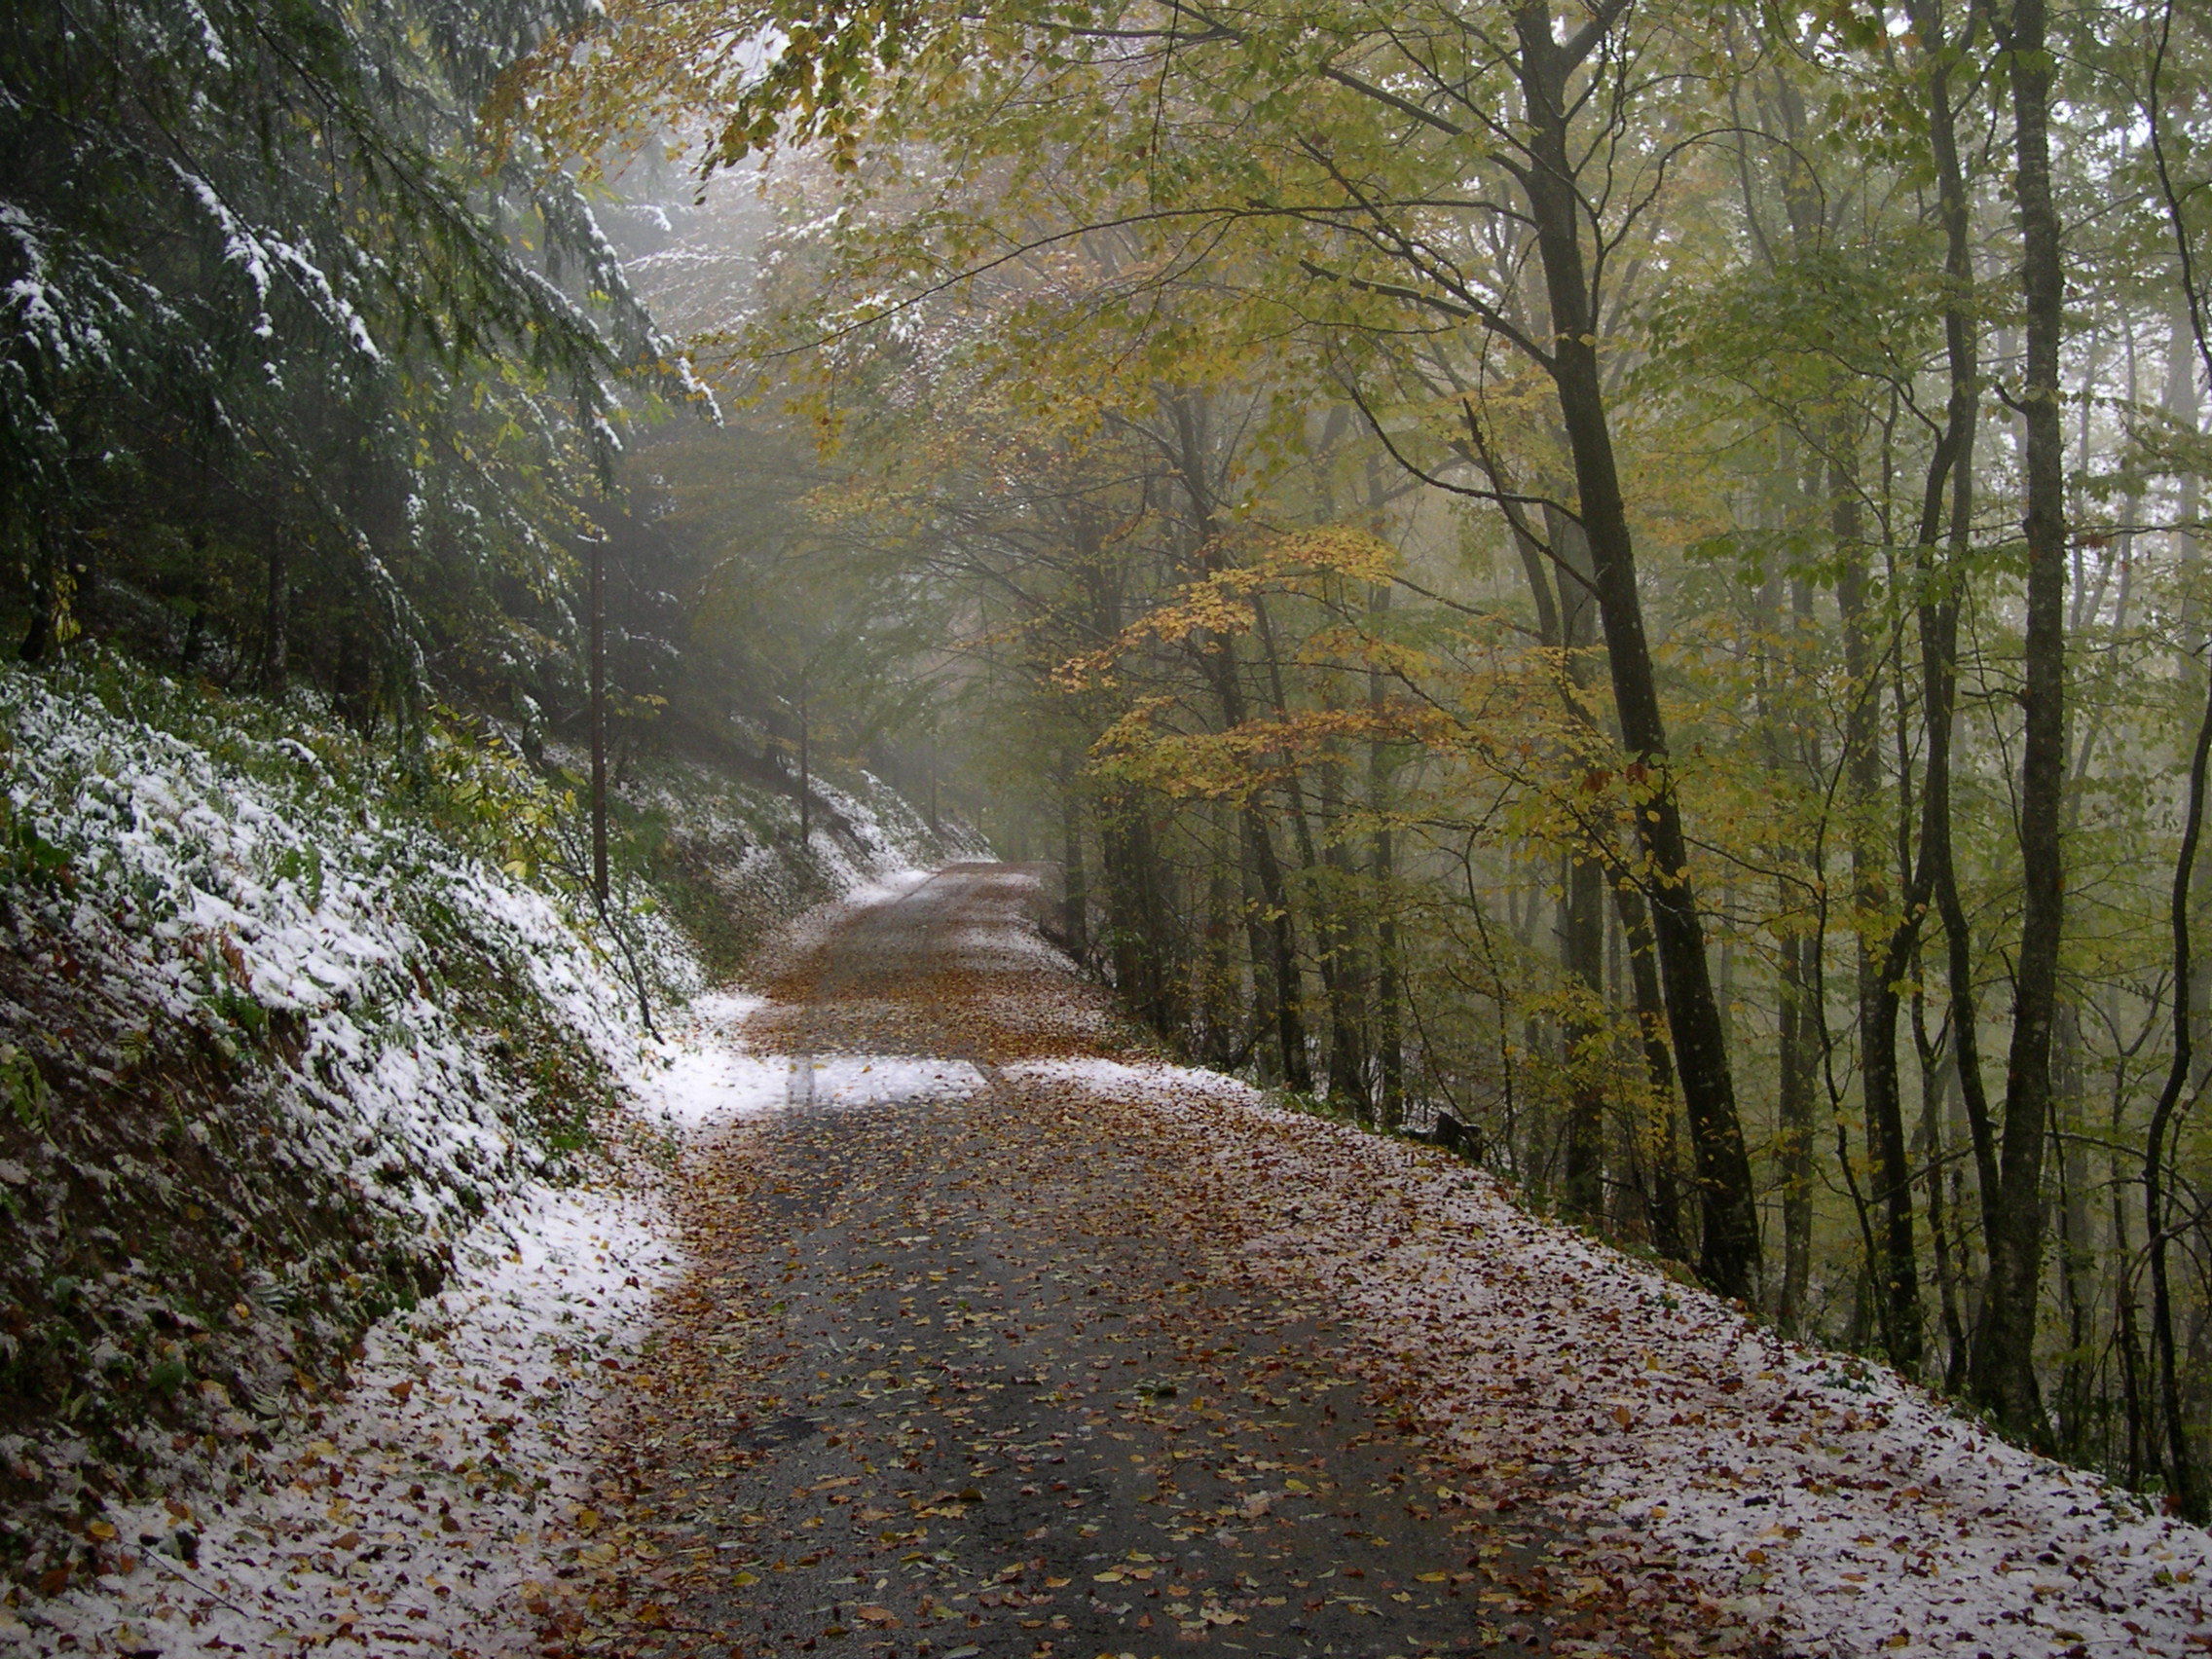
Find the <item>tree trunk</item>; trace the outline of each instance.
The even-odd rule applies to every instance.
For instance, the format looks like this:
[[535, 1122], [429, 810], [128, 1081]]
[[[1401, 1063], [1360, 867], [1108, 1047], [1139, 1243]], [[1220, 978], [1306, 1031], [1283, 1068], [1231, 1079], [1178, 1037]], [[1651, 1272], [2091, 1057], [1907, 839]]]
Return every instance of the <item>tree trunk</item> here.
[[[1310, 1093], [1312, 1084], [1304, 1021], [1294, 925], [1281, 865], [1262, 802], [1256, 793], [1242, 804], [1244, 845], [1261, 904], [1255, 923], [1265, 942], [1255, 944], [1268, 958], [1284, 1086], [1296, 1093]], [[1244, 723], [1247, 714], [1233, 637], [1224, 636], [1199, 643], [1199, 649], [1213, 681], [1225, 726], [1231, 730]]]
[[[1916, 608], [1928, 751], [1924, 773], [1919, 879], [1905, 905], [1907, 929], [1918, 912], [1920, 887], [1932, 897], [1944, 931], [1954, 1069], [1967, 1117], [1986, 1235], [1997, 1199], [1998, 1180], [1994, 1128], [1982, 1073], [1972, 974], [1972, 939], [1957, 884], [1951, 823], [1951, 753], [1957, 692], [1959, 590], [1972, 551], [1974, 437], [1978, 406], [1978, 338], [1973, 324], [1974, 277], [1972, 228], [1949, 89], [1953, 45], [1946, 39], [1937, 0], [1918, 0], [1913, 15], [1929, 66], [1931, 142], [1938, 182], [1938, 208], [1945, 231], [1945, 329], [1949, 391], [1944, 431], [1929, 467], [1917, 542], [1920, 592]], [[1947, 537], [1946, 559], [1938, 565], [1934, 546], [1939, 531]]]
[[2167, 1220], [2167, 1141], [2194, 1070], [2194, 1023], [2186, 993], [2194, 969], [2191, 899], [2206, 801], [2208, 763], [2212, 763], [2212, 696], [2208, 694], [2194, 746], [2183, 837], [2168, 903], [2174, 987], [2173, 1049], [2168, 1073], [2152, 1117], [2143, 1157], [2143, 1180], [2152, 1287], [2152, 1337], [2165, 1428], [2168, 1485], [2184, 1513], [2193, 1520], [2203, 1520], [2206, 1503], [2187, 1435], [2178, 1374], [2178, 1345], [2174, 1322], [2169, 1254], [2175, 1228]]
[[[1344, 764], [1332, 741], [1319, 765], [1322, 891], [1315, 897], [1316, 928], [1325, 931], [1322, 946], [1331, 969], [1326, 986], [1331, 1025], [1327, 1089], [1331, 1098], [1353, 1106], [1363, 1122], [1372, 1119], [1374, 1104], [1368, 1082], [1362, 990], [1366, 976], [1351, 907], [1351, 849], [1340, 830], [1344, 810]], [[1324, 708], [1334, 709], [1340, 705], [1333, 694], [1324, 699]]]
[[1279, 1029], [1277, 1010], [1280, 999], [1267, 911], [1258, 874], [1258, 862], [1252, 846], [1250, 814], [1238, 809], [1235, 819], [1239, 851], [1239, 869], [1246, 948], [1253, 983], [1253, 1039], [1255, 1054], [1263, 1083], [1281, 1082], [1279, 1044], [1271, 1050], [1260, 1035], [1270, 1029]]
[[802, 673], [798, 712], [797, 780], [800, 846], [803, 851], [811, 842], [811, 769], [810, 712], [806, 687]]
[[2088, 1347], [2093, 1294], [2089, 1280], [2095, 1258], [2088, 1181], [2082, 1140], [2077, 1128], [2083, 1080], [2080, 1011], [2071, 1001], [2061, 1001], [2056, 1014], [2048, 1153], [2056, 1187], [2050, 1207], [2056, 1224], [2057, 1273], [2066, 1327], [2066, 1348], [2060, 1365], [2054, 1429], [2061, 1457], [2080, 1464], [2091, 1454], [2086, 1436], [2091, 1415], [2091, 1363]]
[[[1587, 1019], [1569, 1019], [1565, 1035], [1570, 1094], [1565, 1188], [1569, 1210], [1590, 1223], [1602, 1222], [1604, 1213], [1603, 1049], [1605, 1039], [1604, 941], [1607, 904], [1601, 847], [1568, 848], [1562, 889], [1565, 896], [1560, 941], [1564, 974], [1581, 990], [1591, 1014]], [[1588, 540], [1580, 526], [1560, 510], [1546, 506], [1546, 532], [1561, 571], [1556, 583], [1559, 639], [1551, 643], [1560, 650], [1568, 687], [1567, 699], [1579, 717], [1583, 712], [1581, 692], [1592, 673], [1591, 651], [1597, 641], [1598, 615], [1590, 585], [1592, 574]]]
[[1088, 897], [1083, 839], [1081, 800], [1071, 782], [1062, 791], [1063, 833], [1063, 905], [1062, 928], [1069, 955], [1081, 964], [1088, 956]]
[[44, 661], [56, 645], [65, 606], [65, 570], [51, 528], [43, 523], [36, 529], [31, 576], [30, 611], [18, 649], [19, 661], [35, 664]]
[[1286, 897], [1281, 868], [1263, 811], [1255, 799], [1244, 808], [1245, 830], [1265, 913], [1275, 994], [1276, 1031], [1282, 1058], [1284, 1085], [1292, 1092], [1310, 1093], [1312, 1083], [1299, 990], [1299, 973], [1292, 918]]
[[1130, 793], [1102, 803], [1099, 818], [1101, 858], [1107, 886], [1109, 936], [1117, 988], [1153, 1029], [1167, 1037], [1179, 1037], [1184, 1023], [1180, 975], [1174, 969], [1173, 938], [1160, 889], [1159, 857], [1141, 795]]
[[2138, 1294], [2131, 1247], [2127, 1194], [2131, 1185], [2120, 1149], [2125, 1145], [2124, 1093], [2114, 1091], [2110, 1128], [2110, 1221], [2114, 1268], [2115, 1342], [2120, 1363], [2126, 1439], [2122, 1467], [2127, 1486], [2141, 1489], [2148, 1447], [2143, 1353], [2139, 1328]]
[[2022, 759], [2018, 800], [2022, 906], [2000, 1159], [1998, 1201], [1988, 1229], [1990, 1260], [1970, 1377], [1973, 1397], [2010, 1430], [2044, 1444], [2049, 1439], [2033, 1362], [2042, 1258], [2041, 1183], [2051, 1090], [2051, 1053], [2064, 901], [2060, 827], [2065, 764], [2064, 672], [2065, 507], [2059, 373], [2064, 296], [2059, 224], [2052, 197], [2048, 126], [2051, 72], [2046, 53], [2045, 0], [2013, 0], [2007, 38], [2015, 119], [2016, 196], [2021, 225], [2027, 364], [2023, 383], [2026, 566]]
[[1927, 1175], [1929, 1231], [1933, 1257], [1934, 1278], [1946, 1354], [1946, 1379], [1962, 1372], [1967, 1340], [1958, 1298], [1967, 1264], [1955, 1260], [1949, 1241], [1944, 1185], [1948, 1154], [1945, 1125], [1953, 1070], [1948, 1054], [1939, 1053], [1926, 1027], [1926, 995], [1916, 989], [1912, 1007], [1913, 1028], [1921, 1078], [1921, 1121], [1919, 1136]]
[[[1280, 864], [1260, 797], [1256, 794], [1243, 804], [1245, 845], [1262, 904], [1261, 922], [1272, 961], [1277, 1034], [1286, 1088], [1298, 1093], [1311, 1092], [1311, 1073], [1307, 1050], [1294, 925]], [[1207, 476], [1202, 404], [1189, 395], [1176, 395], [1166, 400], [1176, 434], [1175, 471], [1189, 506], [1196, 566], [1203, 572], [1219, 570], [1215, 502]], [[1205, 634], [1196, 642], [1201, 668], [1212, 681], [1226, 729], [1243, 725], [1247, 712], [1234, 636]]]
[[[605, 619], [604, 587], [604, 538], [595, 534], [589, 541], [589, 709], [591, 787], [592, 892], [602, 911], [608, 901], [607, 796]], [[273, 594], [276, 578], [273, 575]]]
[[[2153, 1118], [2144, 1156], [2145, 1215], [2153, 1286], [2153, 1341], [2163, 1415], [2170, 1484], [2182, 1510], [2191, 1520], [2203, 1521], [2208, 1506], [2182, 1418], [2168, 1255], [2171, 1238], [2181, 1228], [2167, 1223], [2165, 1143], [2185, 1092], [2192, 1090], [2196, 1019], [2192, 922], [2197, 858], [2206, 799], [2208, 760], [2212, 760], [2212, 694], [2208, 694], [2193, 751], [2187, 810], [2169, 903], [2169, 924], [2172, 937], [2173, 1055]], [[2206, 315], [2206, 291], [2185, 217], [2183, 190], [2176, 184], [2168, 161], [2161, 75], [2166, 66], [2175, 8], [2166, 0], [2147, 102], [2152, 146], [2180, 269], [2180, 294], [2198, 363], [2184, 370], [2190, 386], [2185, 398], [2194, 422], [2196, 366], [2212, 374], [2212, 318]], [[2212, 662], [2196, 666], [2197, 684], [2212, 689]], [[2185, 574], [2194, 574], [2194, 540], [2184, 545]], [[2175, 393], [2169, 367], [2169, 403], [2178, 407], [2185, 399]], [[2193, 478], [2184, 500], [2194, 501]]]
[[[1352, 1107], [1364, 1121], [1368, 1104], [1355, 1058], [1358, 1045], [1353, 980], [1345, 968], [1349, 936], [1328, 885], [1324, 857], [1316, 850], [1299, 773], [1287, 755], [1278, 755], [1286, 776], [1287, 814], [1306, 889], [1311, 898], [1311, 931], [1316, 968], [1331, 1030], [1327, 1090], [1330, 1098]], [[1271, 708], [1278, 722], [1287, 723], [1291, 718], [1268, 606], [1257, 593], [1251, 598]], [[1323, 762], [1324, 836], [1332, 814], [1325, 798], [1330, 790], [1342, 790], [1333, 777], [1334, 762]], [[1286, 933], [1290, 922], [1287, 896], [1282, 909]], [[1296, 973], [1278, 958], [1278, 973]], [[1298, 1040], [1305, 1042], [1301, 1012]], [[1294, 1071], [1286, 1056], [1286, 1076]]]
[[[2196, 691], [2204, 685], [2207, 670], [2202, 654], [2206, 634], [2201, 585], [2203, 571], [2202, 551], [2193, 528], [2201, 508], [2201, 480], [2194, 470], [2178, 477], [2175, 523], [2167, 537], [2181, 588], [2180, 647], [2176, 663], [2184, 686]], [[2199, 356], [2194, 333], [2187, 290], [2185, 285], [2177, 291], [2169, 330], [2167, 379], [2161, 405], [2166, 416], [2185, 431], [2195, 433], [2200, 417]], [[2198, 1054], [2212, 1056], [2212, 1042], [2205, 1042], [2208, 1022], [2212, 1022], [2212, 976], [2205, 963], [2197, 963], [2188, 992]], [[2212, 859], [2198, 862], [2193, 902], [2196, 915], [2212, 908]], [[2192, 1084], [2202, 1088], [2207, 1076], [2200, 1056], [2198, 1075]]]
[[288, 676], [289, 619], [289, 545], [286, 537], [280, 534], [271, 535], [268, 548], [260, 680], [265, 694], [280, 696]]
[[1242, 860], [1231, 852], [1234, 824], [1217, 818], [1218, 804], [1208, 816], [1215, 846], [1206, 861], [1207, 878], [1198, 1003], [1199, 1051], [1212, 1065], [1231, 1070], [1251, 1053], [1255, 1037], [1235, 946], [1236, 907], [1230, 878], [1242, 867]]
[[[1370, 742], [1368, 759], [1369, 804], [1375, 823], [1369, 854], [1377, 916], [1377, 965], [1375, 1002], [1379, 1121], [1385, 1129], [1397, 1129], [1404, 1119], [1404, 1056], [1401, 1027], [1399, 945], [1395, 914], [1394, 836], [1391, 827], [1390, 764], [1386, 745], [1379, 739]], [[1386, 682], [1381, 667], [1369, 671], [1369, 704], [1379, 727], [1387, 703]], [[1387, 582], [1376, 586], [1371, 597], [1372, 623], [1379, 631], [1389, 608], [1391, 590]]]
[[1807, 1313], [1813, 1222], [1818, 1041], [1806, 1008], [1817, 983], [1812, 958], [1819, 945], [1812, 937], [1792, 934], [1782, 939], [1778, 1098], [1780, 1173], [1782, 1181], [1784, 1267], [1776, 1317], [1785, 1330], [1802, 1333]]
[[1567, 1069], [1570, 1088], [1565, 1189], [1569, 1211], [1587, 1223], [1602, 1223], [1604, 1212], [1604, 1090], [1602, 1085], [1604, 992], [1604, 871], [1596, 858], [1569, 851], [1566, 859], [1562, 927], [1563, 968], [1583, 992], [1593, 1017], [1570, 1020], [1565, 1033]]
[[[1862, 1089], [1884, 1226], [1879, 1259], [1868, 1266], [1881, 1292], [1877, 1312], [1888, 1359], [1906, 1376], [1917, 1376], [1923, 1347], [1909, 1161], [1902, 1114], [1898, 1051], [1900, 1000], [1898, 976], [1887, 970], [1896, 951], [1896, 936], [1881, 930], [1887, 914], [1886, 865], [1876, 815], [1880, 808], [1881, 783], [1878, 744], [1880, 685], [1865, 597], [1863, 532], [1855, 477], [1837, 461], [1830, 472], [1830, 526], [1843, 566], [1837, 589], [1852, 704], [1846, 722], [1844, 766], [1854, 890], [1857, 982], [1860, 1014]], [[1847, 453], [1840, 437], [1830, 451], [1836, 457]]]
[[1568, 84], [1579, 59], [1557, 39], [1550, 6], [1524, 5], [1514, 13], [1530, 160], [1524, 176], [1553, 324], [1549, 363], [1573, 461], [1623, 743], [1643, 780], [1637, 829], [1651, 866], [1651, 916], [1696, 1161], [1702, 1219], [1699, 1272], [1719, 1293], [1749, 1300], [1757, 1293], [1760, 1245], [1751, 1170], [1734, 1095], [1721, 1011], [1714, 995], [1703, 929], [1668, 755], [1665, 726], [1637, 585], [1633, 542], [1621, 491], [1600, 373], [1591, 291], [1580, 235], [1581, 213], [1568, 134], [1571, 107]]
[[1675, 1071], [1667, 1037], [1668, 1025], [1648, 910], [1639, 887], [1615, 878], [1609, 882], [1624, 938], [1633, 1005], [1637, 1018], [1647, 1084], [1653, 1103], [1650, 1187], [1646, 1219], [1653, 1248], [1667, 1258], [1687, 1263], [1693, 1253], [1681, 1212], [1680, 1169], [1677, 1126]]

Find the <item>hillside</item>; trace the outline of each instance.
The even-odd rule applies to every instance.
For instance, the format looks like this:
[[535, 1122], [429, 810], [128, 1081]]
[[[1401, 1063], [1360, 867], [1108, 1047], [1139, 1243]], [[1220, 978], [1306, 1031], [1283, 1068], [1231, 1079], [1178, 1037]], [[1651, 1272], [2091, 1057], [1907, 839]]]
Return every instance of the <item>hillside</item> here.
[[[97, 659], [68, 670], [0, 674], [0, 1574], [50, 1594], [112, 1564], [116, 1534], [102, 1513], [152, 1494], [240, 1492], [275, 1436], [317, 1428], [376, 1322], [438, 1293], [465, 1241], [501, 1217], [604, 1179], [606, 1145], [675, 1051], [646, 1034], [643, 1011], [685, 1005], [747, 940], [781, 916], [943, 852], [911, 809], [864, 775], [819, 790], [837, 811], [801, 850], [791, 801], [757, 783], [686, 762], [642, 768], [620, 803], [621, 880], [605, 916], [573, 880], [582, 830], [562, 777], [534, 770], [493, 731], [450, 719], [397, 749], [365, 743], [307, 699], [276, 707], [229, 699]], [[703, 947], [677, 919], [719, 909], [733, 919]]]

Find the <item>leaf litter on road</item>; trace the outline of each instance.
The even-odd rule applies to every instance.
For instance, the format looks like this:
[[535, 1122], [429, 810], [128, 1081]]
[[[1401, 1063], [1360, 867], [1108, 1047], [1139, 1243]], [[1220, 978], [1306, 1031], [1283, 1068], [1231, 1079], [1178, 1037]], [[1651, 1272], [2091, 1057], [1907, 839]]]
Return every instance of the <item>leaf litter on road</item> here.
[[[1785, 1344], [1716, 1300], [1521, 1208], [1502, 1186], [1445, 1154], [1277, 1108], [1236, 1081], [1161, 1062], [1034, 940], [1022, 871], [958, 870], [827, 936], [771, 989], [747, 1037], [815, 1054], [889, 1049], [968, 1060], [979, 1069], [968, 1098], [800, 1106], [699, 1143], [683, 1177], [695, 1272], [662, 1327], [664, 1370], [682, 1379], [612, 1435], [640, 1527], [671, 1530], [649, 1587], [689, 1628], [644, 1642], [608, 1619], [597, 1643], [636, 1651], [805, 1651], [849, 1639], [870, 1653], [1149, 1655], [1176, 1641], [1278, 1653], [1921, 1651], [1981, 1656], [2180, 1653], [2212, 1646], [2200, 1600], [2212, 1568], [2205, 1533], [2143, 1511], [2091, 1477], [2010, 1449], [1874, 1364]], [[767, 1419], [794, 1425], [742, 1447], [730, 1432]]]
[[1639, 1604], [1567, 1548], [1531, 1493], [1500, 1506], [1470, 1489], [1461, 1465], [1355, 1362], [1368, 1351], [1320, 1285], [1299, 1289], [1256, 1272], [1251, 1217], [1215, 1204], [1204, 1159], [1149, 1105], [1072, 1088], [1031, 1063], [1040, 1054], [1146, 1058], [1092, 989], [1033, 942], [1024, 875], [1001, 867], [958, 872], [830, 934], [773, 986], [747, 1038], [792, 1046], [793, 1077], [830, 1063], [851, 1078], [890, 1045], [968, 1063], [971, 1088], [860, 1102], [802, 1088], [777, 1112], [707, 1132], [688, 1149], [678, 1180], [692, 1274], [663, 1300], [653, 1345], [604, 1428], [604, 1487], [652, 1551], [603, 1570], [574, 1650], [656, 1653], [817, 1651], [836, 1643], [874, 1653], [1152, 1654], [1174, 1642], [1261, 1652], [1373, 1653], [1721, 1651], [1757, 1645], [1741, 1615], [1675, 1583]]

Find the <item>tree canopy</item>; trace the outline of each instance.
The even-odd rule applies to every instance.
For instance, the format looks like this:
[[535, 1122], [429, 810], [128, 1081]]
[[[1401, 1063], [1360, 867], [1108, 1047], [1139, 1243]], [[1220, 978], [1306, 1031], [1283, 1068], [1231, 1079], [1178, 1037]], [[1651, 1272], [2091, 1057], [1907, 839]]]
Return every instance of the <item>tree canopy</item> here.
[[[616, 558], [616, 676], [630, 711], [798, 779], [822, 743], [967, 800], [1009, 854], [1051, 853], [1067, 884], [1061, 937], [1170, 1043], [1317, 1105], [1452, 1143], [1592, 1228], [1667, 1257], [1791, 1329], [1875, 1351], [2035, 1440], [2201, 1507], [2212, 1357], [2206, 862], [2199, 854], [2212, 725], [2202, 489], [2212, 289], [2212, 38], [2181, 5], [1936, 0], [1780, 11], [1706, 0], [1009, 1], [611, 0], [586, 10], [57, 13], [3, 51], [23, 165], [11, 191], [6, 519], [28, 651], [51, 651], [83, 614], [181, 663], [276, 686], [312, 637], [316, 682], [367, 718], [413, 686], [465, 687], [524, 722], [573, 710], [567, 542], [589, 527]], [[691, 398], [690, 353], [729, 421], [636, 419]]]

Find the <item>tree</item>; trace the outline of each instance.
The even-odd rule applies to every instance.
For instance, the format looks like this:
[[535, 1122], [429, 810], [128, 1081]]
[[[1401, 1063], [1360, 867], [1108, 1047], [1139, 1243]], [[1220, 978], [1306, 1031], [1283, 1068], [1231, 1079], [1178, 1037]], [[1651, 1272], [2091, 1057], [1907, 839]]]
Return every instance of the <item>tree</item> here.
[[478, 630], [553, 611], [571, 565], [564, 534], [614, 453], [612, 373], [635, 363], [677, 377], [679, 353], [634, 301], [613, 251], [573, 182], [529, 150], [490, 157], [475, 142], [476, 108], [502, 67], [575, 12], [503, 3], [443, 11], [146, 3], [100, 9], [62, 4], [27, 13], [0, 49], [1, 127], [13, 161], [0, 233], [9, 290], [0, 341], [0, 525], [23, 615], [22, 655], [42, 658], [87, 621], [203, 671], [279, 690], [303, 661], [356, 714], [409, 714], [428, 680], [499, 655], [474, 648]]

